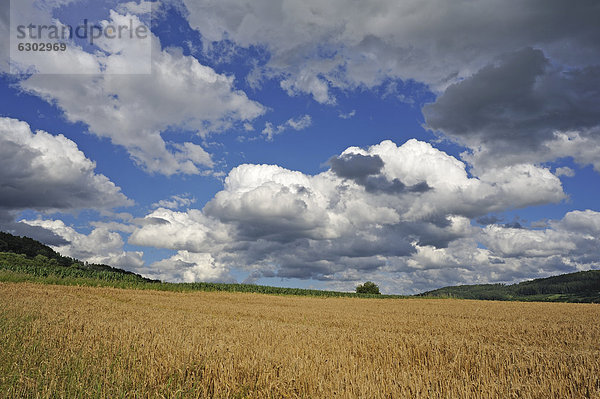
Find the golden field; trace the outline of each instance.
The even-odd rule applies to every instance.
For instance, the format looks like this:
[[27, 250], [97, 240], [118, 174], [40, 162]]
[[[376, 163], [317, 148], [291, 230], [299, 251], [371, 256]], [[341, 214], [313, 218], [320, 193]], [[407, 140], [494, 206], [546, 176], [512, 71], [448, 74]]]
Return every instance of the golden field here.
[[149, 397], [328, 398], [600, 398], [600, 306], [592, 304], [489, 302], [464, 300], [319, 298], [230, 293], [183, 293], [43, 285], [24, 283], [0, 283], [0, 394], [4, 397], [53, 397], [144, 398]]

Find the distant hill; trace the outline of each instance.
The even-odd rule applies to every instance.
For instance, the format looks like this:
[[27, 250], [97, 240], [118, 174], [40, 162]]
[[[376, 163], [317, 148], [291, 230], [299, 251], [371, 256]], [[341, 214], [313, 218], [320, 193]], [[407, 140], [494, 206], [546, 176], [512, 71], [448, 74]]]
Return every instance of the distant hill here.
[[591, 270], [532, 280], [510, 285], [498, 284], [465, 285], [457, 286], [451, 286], [425, 292], [417, 296], [442, 297], [447, 297], [467, 299], [500, 300], [537, 301], [576, 302], [589, 302], [600, 303], [600, 270]]

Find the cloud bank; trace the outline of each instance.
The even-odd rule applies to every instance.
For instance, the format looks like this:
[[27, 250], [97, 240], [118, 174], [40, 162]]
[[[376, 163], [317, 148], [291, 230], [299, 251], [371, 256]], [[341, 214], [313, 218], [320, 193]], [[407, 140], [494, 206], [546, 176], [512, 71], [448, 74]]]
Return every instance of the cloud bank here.
[[[130, 244], [168, 248], [179, 252], [167, 264], [181, 263], [184, 256], [201, 255], [202, 261], [192, 262], [182, 269], [170, 268], [161, 263], [150, 266], [146, 273], [187, 281], [181, 274], [191, 266], [197, 275], [228, 276], [227, 271], [234, 269], [244, 270], [254, 278], [267, 277], [314, 279], [347, 284], [346, 289], [351, 289], [355, 281], [370, 275], [386, 274], [389, 280], [418, 273], [424, 277], [460, 268], [459, 280], [464, 282], [487, 278], [493, 280], [511, 280], [524, 270], [516, 265], [523, 261], [502, 249], [518, 234], [549, 235], [562, 228], [558, 223], [545, 233], [523, 229], [513, 229], [493, 224], [483, 228], [471, 224], [470, 220], [494, 212], [560, 201], [565, 198], [560, 180], [547, 169], [529, 164], [496, 168], [478, 176], [468, 176], [465, 163], [423, 142], [410, 140], [399, 146], [389, 140], [365, 149], [351, 147], [330, 161], [331, 169], [314, 176], [272, 165], [239, 165], [226, 176], [224, 188], [201, 209], [190, 209], [184, 212], [160, 208], [145, 216], [150, 220], [161, 220], [140, 226], [129, 238]], [[553, 254], [560, 255], [579, 250], [583, 243], [567, 233]], [[537, 257], [532, 239], [524, 247], [524, 257]], [[395, 293], [402, 289], [413, 292], [419, 287], [405, 284], [392, 288]], [[499, 245], [483, 247], [493, 238]], [[548, 269], [540, 268], [536, 274]]]

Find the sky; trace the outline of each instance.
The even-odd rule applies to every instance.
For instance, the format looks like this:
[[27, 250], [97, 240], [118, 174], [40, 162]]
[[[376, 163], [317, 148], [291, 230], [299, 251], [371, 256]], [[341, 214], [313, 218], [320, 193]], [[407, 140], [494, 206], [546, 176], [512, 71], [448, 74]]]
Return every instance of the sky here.
[[[0, 0], [0, 230], [41, 240], [64, 255], [126, 269], [147, 277], [173, 282], [233, 282], [350, 291], [366, 280], [377, 282], [384, 294], [412, 294], [449, 285], [514, 282], [600, 267], [600, 3], [595, 0], [458, 1], [426, 0], [162, 0], [153, 2], [105, 0]], [[73, 34], [58, 38], [36, 27], [77, 27], [86, 24], [98, 37]], [[39, 51], [40, 43], [65, 44], [62, 50]], [[126, 34], [113, 38], [119, 26]]]

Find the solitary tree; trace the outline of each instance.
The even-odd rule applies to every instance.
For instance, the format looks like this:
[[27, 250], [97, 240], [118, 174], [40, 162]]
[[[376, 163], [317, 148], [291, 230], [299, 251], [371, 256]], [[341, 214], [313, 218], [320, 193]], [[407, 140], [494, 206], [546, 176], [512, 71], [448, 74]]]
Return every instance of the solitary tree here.
[[370, 281], [368, 281], [363, 284], [356, 287], [356, 293], [373, 294], [380, 294], [379, 287], [374, 283]]

